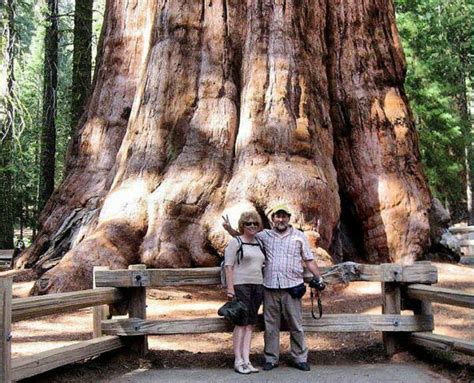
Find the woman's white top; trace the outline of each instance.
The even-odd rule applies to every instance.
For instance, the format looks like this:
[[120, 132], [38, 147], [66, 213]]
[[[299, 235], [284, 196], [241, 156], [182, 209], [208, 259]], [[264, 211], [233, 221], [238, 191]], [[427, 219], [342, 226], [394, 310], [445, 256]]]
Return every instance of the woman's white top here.
[[[239, 248], [239, 243], [237, 238], [232, 238], [225, 249], [225, 266], [233, 266], [233, 281], [234, 285], [245, 284], [263, 284], [262, 266], [264, 265], [265, 257], [262, 251], [258, 245], [250, 245], [242, 244], [243, 257], [238, 263], [237, 258], [237, 252]], [[253, 243], [258, 244], [257, 239]], [[240, 239], [245, 242], [241, 237]]]

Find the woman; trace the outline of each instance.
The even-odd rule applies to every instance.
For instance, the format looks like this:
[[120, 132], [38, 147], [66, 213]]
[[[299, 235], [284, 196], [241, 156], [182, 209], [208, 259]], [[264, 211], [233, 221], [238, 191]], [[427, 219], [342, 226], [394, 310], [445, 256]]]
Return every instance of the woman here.
[[227, 284], [227, 295], [228, 299], [237, 299], [245, 303], [249, 310], [249, 316], [242, 326], [235, 326], [233, 334], [233, 348], [235, 356], [234, 368], [236, 372], [243, 374], [249, 374], [253, 372], [259, 372], [259, 370], [253, 367], [249, 359], [251, 341], [253, 326], [257, 321], [257, 313], [263, 299], [263, 282], [262, 269], [265, 258], [262, 247], [255, 236], [262, 229], [262, 224], [260, 216], [255, 212], [244, 212], [241, 216], [239, 220], [238, 226], [240, 234], [238, 237], [232, 238], [225, 250], [225, 268]]

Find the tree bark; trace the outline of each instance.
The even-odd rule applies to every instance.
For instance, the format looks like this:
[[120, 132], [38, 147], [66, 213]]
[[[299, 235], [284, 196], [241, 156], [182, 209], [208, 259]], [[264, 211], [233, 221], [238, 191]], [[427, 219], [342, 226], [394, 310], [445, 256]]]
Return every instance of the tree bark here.
[[71, 106], [71, 135], [72, 137], [80, 118], [84, 112], [91, 88], [92, 42], [93, 0], [77, 0], [75, 3], [74, 26], [73, 57], [73, 67], [71, 95], [72, 99]]
[[428, 211], [430, 207], [430, 194], [422, 171], [416, 130], [403, 87], [405, 75], [405, 61], [395, 22], [394, 6], [389, 0], [357, 1], [339, 0], [329, 3], [329, 37], [331, 48], [329, 70], [332, 121], [334, 125], [336, 150], [335, 161], [341, 192], [347, 200], [355, 218], [352, 225], [361, 225], [366, 259], [371, 262], [411, 262], [418, 258], [429, 244], [429, 232]]
[[[92, 96], [68, 160], [68, 176], [43, 211], [43, 232], [19, 263], [46, 271], [45, 254], [55, 254], [60, 262], [42, 276], [33, 289], [36, 294], [90, 287], [93, 264], [122, 269], [131, 263], [144, 263], [151, 267], [214, 266], [228, 238], [222, 230], [220, 216], [227, 213], [234, 225], [243, 210], [255, 210], [264, 216], [269, 206], [285, 201], [293, 211], [292, 224], [306, 233], [312, 248], [329, 249], [341, 216], [340, 192], [360, 227], [368, 260], [375, 262], [387, 260], [409, 262], [420, 256], [429, 239], [429, 193], [420, 166], [417, 137], [403, 91], [404, 63], [395, 25], [392, 3], [388, 0], [294, 1], [166, 1], [131, 4], [124, 1], [108, 2], [101, 58], [93, 94], [106, 91], [110, 98], [107, 105]], [[126, 105], [121, 111], [120, 128], [113, 131], [98, 123], [97, 114], [107, 121]], [[99, 150], [97, 157], [85, 155], [91, 149]], [[127, 97], [117, 96], [127, 86]], [[88, 169], [90, 178], [84, 179], [84, 168]], [[124, 25], [134, 19], [137, 25]]]
[[58, 45], [59, 39], [58, 32], [58, 0], [47, 0], [48, 9], [47, 18], [47, 25], [45, 33], [45, 50], [44, 63], [43, 108], [41, 138], [40, 161], [39, 196], [39, 210], [43, 208], [54, 190], [55, 166], [56, 144], [56, 128], [55, 124], [57, 100], [56, 96], [58, 73]]
[[126, 8], [126, 1], [107, 1], [103, 30], [99, 42], [99, 52], [92, 94], [85, 112], [79, 122], [78, 128], [69, 145], [64, 179], [43, 210], [40, 216], [41, 229], [33, 243], [17, 262], [18, 267], [34, 267], [41, 274], [57, 264], [64, 254], [87, 236], [97, 226], [97, 220], [104, 197], [107, 193], [116, 171], [114, 167], [117, 153], [125, 133], [138, 81], [138, 68], [146, 57], [142, 57], [144, 37], [143, 30], [147, 28], [149, 10], [143, 5]]
[[2, 72], [5, 76], [5, 89], [2, 89], [2, 109], [0, 137], [0, 225], [0, 249], [12, 249], [14, 240], [13, 190], [12, 180], [13, 166], [13, 150], [14, 108], [14, 55], [15, 33], [15, 25], [14, 21], [15, 5], [13, 0], [7, 0], [3, 11], [6, 23], [4, 27], [5, 33], [5, 50], [3, 56], [3, 65]]

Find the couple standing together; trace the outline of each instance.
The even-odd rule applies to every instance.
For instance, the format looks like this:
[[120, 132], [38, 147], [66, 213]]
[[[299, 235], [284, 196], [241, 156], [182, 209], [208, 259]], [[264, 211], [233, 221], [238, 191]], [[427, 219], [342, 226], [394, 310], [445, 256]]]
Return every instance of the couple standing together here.
[[223, 227], [234, 237], [229, 243], [225, 251], [225, 270], [227, 282], [227, 295], [229, 299], [237, 299], [245, 303], [249, 311], [248, 322], [241, 326], [235, 326], [233, 334], [233, 346], [235, 357], [234, 370], [239, 373], [246, 374], [259, 371], [251, 363], [249, 359], [252, 330], [257, 321], [258, 310], [263, 300], [265, 329], [264, 338], [264, 350], [265, 362], [262, 370], [268, 371], [278, 367], [280, 322], [281, 316], [287, 321], [290, 330], [291, 354], [295, 367], [304, 371], [311, 370], [307, 362], [308, 349], [305, 343], [302, 321], [302, 311], [301, 298], [298, 293], [303, 285], [303, 263], [318, 281], [321, 290], [325, 287], [305, 235], [288, 224], [292, 214], [286, 205], [281, 204], [272, 208], [269, 214], [272, 224], [272, 229], [262, 229], [261, 217], [255, 212], [246, 212], [241, 215], [238, 225], [239, 231], [233, 229], [225, 217]]

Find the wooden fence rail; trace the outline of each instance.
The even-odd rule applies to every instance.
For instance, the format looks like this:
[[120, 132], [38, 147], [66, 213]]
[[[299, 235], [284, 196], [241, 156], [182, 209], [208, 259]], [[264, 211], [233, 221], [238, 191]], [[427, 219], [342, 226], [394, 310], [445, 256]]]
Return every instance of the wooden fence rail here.
[[425, 333], [421, 332], [419, 333], [414, 333], [410, 335], [409, 340], [412, 344], [418, 345], [426, 348], [443, 351], [452, 352], [458, 352], [463, 353], [469, 355], [474, 355], [474, 343], [468, 341], [455, 338], [431, 333], [432, 332]]
[[[174, 269], [107, 270], [96, 270], [95, 275], [95, 282], [97, 287], [156, 287], [190, 285], [215, 285], [220, 284], [220, 268], [215, 266], [210, 268]], [[347, 283], [357, 281], [412, 283], [437, 283], [437, 268], [430, 263], [421, 262], [408, 266], [403, 266], [395, 264], [368, 265], [346, 262], [335, 266], [320, 268], [325, 280], [329, 284]], [[312, 276], [307, 272], [304, 279], [308, 281]]]
[[[419, 284], [406, 285], [402, 290], [402, 300], [404, 300], [404, 305], [413, 309], [415, 313], [422, 314], [432, 313], [432, 302], [470, 308], [474, 310], [474, 294], [462, 291]], [[458, 352], [470, 355], [474, 355], [474, 342], [443, 335], [435, 334], [431, 332], [412, 332], [408, 338], [409, 343], [429, 349], [454, 352]]]
[[[220, 283], [220, 268], [168, 269], [145, 269], [144, 265], [131, 265], [128, 270], [107, 270], [99, 267], [94, 270], [94, 289], [77, 292], [56, 294], [11, 300], [11, 277], [0, 278], [0, 317], [2, 321], [0, 351], [1, 362], [0, 371], [0, 382], [8, 382], [33, 376], [54, 368], [122, 347], [124, 343], [124, 337], [128, 337], [127, 344], [140, 353], [147, 352], [147, 335], [231, 332], [233, 327], [227, 320], [218, 317], [187, 320], [146, 320], [146, 287], [155, 287], [189, 285], [216, 285]], [[395, 333], [406, 333], [410, 342], [422, 346], [473, 354], [473, 345], [468, 342], [433, 334], [433, 318], [430, 301], [472, 307], [474, 298], [472, 294], [429, 286], [437, 282], [437, 268], [429, 262], [419, 262], [406, 266], [392, 264], [366, 265], [348, 262], [333, 266], [321, 268], [327, 284], [349, 283], [356, 281], [370, 281], [382, 283], [383, 315], [337, 314], [326, 314], [319, 320], [313, 320], [308, 312], [303, 314], [303, 325], [306, 332], [353, 332], [378, 331], [383, 333], [386, 352], [392, 355], [400, 346]], [[97, 338], [24, 358], [11, 359], [11, 344], [10, 327], [12, 322], [79, 309], [94, 306], [94, 333]], [[104, 305], [117, 305], [127, 308], [129, 319], [106, 319]], [[401, 315], [401, 309], [411, 309], [414, 315]], [[263, 330], [263, 319], [259, 318], [258, 330]], [[305, 274], [306, 282], [311, 278], [310, 274]]]
[[13, 249], [8, 249], [6, 250], [0, 250], [0, 270], [7, 270], [11, 268], [12, 267], [13, 257], [15, 250]]
[[106, 304], [113, 304], [126, 301], [125, 293], [116, 288], [103, 288], [33, 297], [12, 299], [12, 277], [2, 277], [0, 281], [0, 317], [1, 321], [0, 334], [1, 338], [0, 349], [1, 362], [0, 367], [0, 382], [7, 383], [34, 376], [58, 367], [86, 359], [124, 346], [124, 339], [118, 336], [108, 336], [89, 340], [32, 355], [32, 356], [11, 359], [11, 322], [41, 317], [47, 315], [61, 313], [88, 307]]
[[123, 338], [116, 336], [108, 336], [80, 342], [70, 345], [39, 353], [31, 356], [12, 359], [12, 380], [14, 381], [34, 376], [42, 373], [65, 365], [84, 360], [103, 353], [118, 349], [124, 346]]
[[119, 303], [125, 299], [124, 293], [116, 288], [101, 288], [72, 292], [60, 293], [42, 296], [38, 296], [23, 298], [17, 298], [12, 300], [12, 322], [35, 318], [52, 314], [57, 314], [98, 305]]
[[[303, 313], [303, 327], [306, 332], [366, 332], [370, 331], [387, 332], [402, 332], [429, 331], [433, 330], [433, 318], [429, 315], [371, 315], [349, 314], [325, 314], [320, 320], [314, 320], [309, 313]], [[223, 318], [216, 317], [188, 320], [142, 320], [135, 318], [128, 319], [106, 320], [102, 322], [103, 333], [124, 336], [154, 335], [189, 334], [204, 333], [233, 332], [233, 325]], [[256, 331], [264, 331], [263, 318], [260, 316]], [[282, 330], [287, 330], [283, 324]]]
[[474, 307], [474, 294], [462, 291], [419, 284], [414, 284], [406, 286], [406, 294], [409, 298], [434, 302], [452, 305], [465, 307], [473, 309]]

